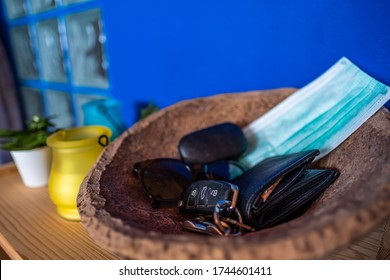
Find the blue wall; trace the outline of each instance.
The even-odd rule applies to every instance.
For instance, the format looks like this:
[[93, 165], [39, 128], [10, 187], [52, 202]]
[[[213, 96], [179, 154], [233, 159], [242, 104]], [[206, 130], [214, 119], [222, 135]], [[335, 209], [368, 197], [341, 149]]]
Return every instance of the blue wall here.
[[161, 106], [166, 106], [183, 99], [211, 95], [219, 93], [283, 87], [302, 87], [324, 71], [341, 57], [345, 56], [375, 78], [390, 86], [390, 1], [367, 0], [335, 0], [261, 1], [251, 0], [231, 1], [221, 0], [209, 1], [183, 0], [163, 1], [156, 0], [138, 1], [103, 1], [113, 94], [119, 96], [124, 102], [125, 106], [131, 106], [136, 102], [153, 99]]
[[390, 0], [242, 0], [238, 1], [222, 0], [145, 0], [141, 1], [99, 0], [89, 4], [100, 6], [105, 23], [104, 28], [107, 35], [106, 47], [108, 52], [110, 89], [112, 96], [122, 100], [126, 122], [130, 125], [136, 120], [136, 104], [153, 100], [161, 107], [168, 106], [181, 100], [227, 92], [232, 92], [283, 87], [302, 87], [315, 78], [344, 55], [372, 76], [390, 86]]

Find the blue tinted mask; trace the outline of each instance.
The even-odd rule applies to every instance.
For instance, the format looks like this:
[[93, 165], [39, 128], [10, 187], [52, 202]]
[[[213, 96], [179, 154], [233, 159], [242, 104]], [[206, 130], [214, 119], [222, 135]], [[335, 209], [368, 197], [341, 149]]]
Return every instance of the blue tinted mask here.
[[319, 149], [321, 153], [319, 158], [324, 156], [333, 150], [349, 136], [362, 124], [390, 99], [390, 92], [389, 87], [377, 81], [362, 71], [347, 59], [343, 58], [318, 78], [286, 99], [264, 115], [244, 128], [244, 133], [248, 140], [250, 148], [248, 153], [240, 160], [250, 167], [268, 157], [287, 154], [312, 149]]

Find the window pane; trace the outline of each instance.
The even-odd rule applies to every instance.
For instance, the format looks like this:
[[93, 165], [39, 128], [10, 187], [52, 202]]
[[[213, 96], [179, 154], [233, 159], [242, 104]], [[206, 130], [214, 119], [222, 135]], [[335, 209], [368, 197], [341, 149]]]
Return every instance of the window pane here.
[[90, 0], [63, 0], [63, 3], [64, 5], [69, 4], [75, 3], [86, 2]]
[[102, 26], [100, 12], [99, 10], [93, 10], [84, 12], [71, 15], [66, 17], [70, 55], [72, 67], [72, 75], [74, 84], [80, 86], [85, 86], [100, 87], [104, 88], [108, 87], [107, 74], [107, 64], [104, 53], [104, 47], [105, 37], [102, 33]]
[[37, 26], [39, 45], [40, 55], [42, 66], [43, 79], [48, 81], [59, 82], [66, 82], [66, 76], [64, 66], [64, 61], [63, 54], [60, 42], [58, 25], [58, 21], [55, 19], [39, 22]]
[[27, 79], [35, 79], [38, 77], [32, 47], [29, 31], [27, 26], [22, 26], [20, 27], [16, 27], [11, 30], [11, 38], [13, 49], [15, 62], [19, 77]]
[[32, 11], [33, 13], [37, 13], [49, 10], [49, 9], [53, 9], [56, 6], [55, 1], [56, 0], [29, 0], [31, 5]]
[[7, 0], [5, 1], [9, 18], [16, 18], [21, 17], [26, 15], [26, 9], [24, 4], [24, 0]]
[[49, 115], [55, 117], [51, 120], [56, 124], [56, 128], [67, 128], [73, 126], [73, 119], [72, 112], [71, 99], [68, 93], [64, 92], [56, 91], [52, 90], [48, 90], [47, 92], [49, 111]]
[[44, 111], [43, 106], [42, 97], [39, 90], [30, 88], [22, 88], [22, 93], [21, 91], [22, 97], [23, 105], [26, 116], [26, 120], [32, 120], [33, 116], [36, 115], [43, 119], [44, 115]]

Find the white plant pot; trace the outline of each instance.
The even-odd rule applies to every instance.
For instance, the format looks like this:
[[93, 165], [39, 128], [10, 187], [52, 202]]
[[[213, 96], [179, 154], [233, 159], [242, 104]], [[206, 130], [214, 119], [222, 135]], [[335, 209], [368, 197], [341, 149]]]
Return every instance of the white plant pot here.
[[11, 151], [11, 154], [24, 184], [28, 187], [34, 188], [47, 186], [50, 172], [51, 164], [51, 150], [48, 146], [43, 147], [31, 150], [15, 151]]

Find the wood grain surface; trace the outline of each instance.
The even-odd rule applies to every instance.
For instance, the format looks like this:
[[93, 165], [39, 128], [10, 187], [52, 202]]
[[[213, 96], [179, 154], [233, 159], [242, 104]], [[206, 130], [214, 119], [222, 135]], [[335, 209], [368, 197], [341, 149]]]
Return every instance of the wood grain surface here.
[[0, 167], [0, 245], [6, 254], [12, 259], [32, 259], [36, 260], [45, 259], [59, 260], [66, 259], [75, 260], [92, 259], [116, 259], [117, 257], [98, 246], [94, 242], [89, 236], [80, 222], [73, 222], [64, 220], [56, 214], [55, 206], [50, 200], [47, 187], [34, 189], [24, 186], [14, 164], [8, 164]]

